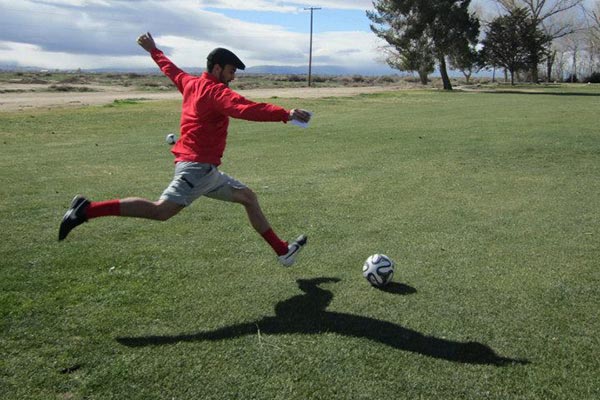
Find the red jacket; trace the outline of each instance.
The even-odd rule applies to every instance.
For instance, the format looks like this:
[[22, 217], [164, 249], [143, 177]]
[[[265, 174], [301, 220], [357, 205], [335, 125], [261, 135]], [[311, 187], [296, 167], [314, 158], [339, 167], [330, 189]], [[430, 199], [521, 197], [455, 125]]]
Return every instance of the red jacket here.
[[165, 75], [171, 79], [183, 96], [182, 112], [180, 123], [180, 138], [172, 148], [172, 152], [175, 156], [175, 162], [188, 161], [220, 165], [226, 144], [227, 130], [229, 123], [229, 117], [254, 121], [260, 121], [287, 122], [289, 118], [289, 111], [281, 107], [266, 103], [255, 103], [234, 92], [212, 75], [205, 72], [200, 77], [191, 75], [181, 70], [166, 57], [161, 50], [156, 49], [151, 52], [151, 56]]

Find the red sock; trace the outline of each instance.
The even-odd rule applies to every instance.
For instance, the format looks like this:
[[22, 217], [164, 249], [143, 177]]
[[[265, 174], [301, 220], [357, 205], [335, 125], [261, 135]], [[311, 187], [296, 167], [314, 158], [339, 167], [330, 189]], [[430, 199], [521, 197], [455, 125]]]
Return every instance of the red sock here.
[[86, 217], [89, 219], [106, 216], [120, 216], [120, 200], [108, 200], [110, 201], [91, 202], [86, 211]]
[[288, 251], [288, 246], [287, 242], [281, 240], [274, 232], [271, 228], [265, 232], [261, 234], [262, 236], [273, 249], [277, 255], [285, 255]]

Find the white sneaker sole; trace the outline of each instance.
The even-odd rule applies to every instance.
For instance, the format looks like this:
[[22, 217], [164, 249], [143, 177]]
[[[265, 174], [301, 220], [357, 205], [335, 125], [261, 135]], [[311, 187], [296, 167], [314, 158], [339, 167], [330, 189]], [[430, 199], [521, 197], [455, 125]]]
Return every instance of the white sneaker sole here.
[[298, 254], [303, 248], [307, 242], [307, 238], [305, 235], [301, 235], [293, 242], [288, 246], [288, 252], [284, 255], [278, 257], [279, 261], [283, 266], [287, 267], [291, 266], [295, 263], [295, 259]]

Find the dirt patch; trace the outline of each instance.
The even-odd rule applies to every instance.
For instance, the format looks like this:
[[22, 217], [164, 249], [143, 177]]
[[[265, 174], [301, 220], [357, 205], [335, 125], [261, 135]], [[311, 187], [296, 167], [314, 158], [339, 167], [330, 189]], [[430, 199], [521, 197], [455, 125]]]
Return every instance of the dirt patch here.
[[[120, 86], [87, 86], [95, 91], [79, 92], [75, 91], [63, 92], [48, 92], [44, 85], [27, 83], [0, 84], [0, 112], [17, 111], [24, 111], [42, 108], [54, 108], [110, 104], [117, 100], [135, 99], [151, 101], [156, 100], [176, 100], [181, 98], [180, 93], [175, 91], [161, 92], [146, 92]], [[286, 88], [238, 90], [240, 94], [250, 99], [293, 98], [308, 98], [339, 97], [406, 89], [406, 86], [371, 86], [367, 87]]]

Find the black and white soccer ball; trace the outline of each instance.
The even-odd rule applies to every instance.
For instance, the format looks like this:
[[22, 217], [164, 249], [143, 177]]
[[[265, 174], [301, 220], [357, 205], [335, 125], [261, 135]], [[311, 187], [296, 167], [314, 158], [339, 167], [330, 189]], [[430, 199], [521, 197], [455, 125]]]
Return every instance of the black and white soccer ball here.
[[173, 133], [169, 133], [168, 135], [167, 133], [165, 140], [167, 143], [168, 144], [172, 145], [176, 143], [177, 139], [177, 135]]
[[363, 275], [372, 286], [381, 287], [385, 286], [392, 281], [394, 270], [394, 262], [387, 256], [383, 254], [374, 254], [367, 258], [363, 266]]

